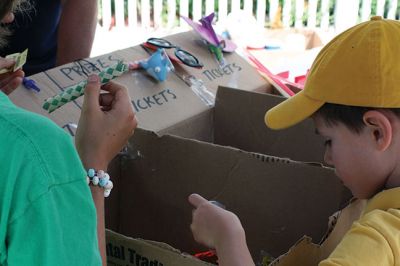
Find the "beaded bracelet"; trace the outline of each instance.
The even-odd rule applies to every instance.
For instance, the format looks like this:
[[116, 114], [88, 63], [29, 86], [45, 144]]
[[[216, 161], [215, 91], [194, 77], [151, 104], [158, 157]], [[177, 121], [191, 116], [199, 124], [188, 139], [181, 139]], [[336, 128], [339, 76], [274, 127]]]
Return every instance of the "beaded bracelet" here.
[[87, 182], [88, 184], [92, 183], [94, 186], [98, 186], [104, 189], [104, 197], [108, 197], [110, 194], [113, 187], [113, 183], [110, 179], [110, 177], [107, 173], [102, 170], [95, 171], [97, 170], [90, 168], [87, 172]]

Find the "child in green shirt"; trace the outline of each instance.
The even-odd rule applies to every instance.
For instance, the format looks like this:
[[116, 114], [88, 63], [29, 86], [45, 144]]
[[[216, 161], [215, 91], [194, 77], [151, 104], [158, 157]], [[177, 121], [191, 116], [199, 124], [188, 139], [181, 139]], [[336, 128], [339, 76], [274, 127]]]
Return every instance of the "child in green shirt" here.
[[[0, 265], [106, 265], [104, 217], [104, 203], [105, 187], [94, 185], [94, 178], [90, 187], [87, 182], [87, 176], [91, 176], [89, 169], [94, 169], [100, 177], [100, 170], [107, 170], [108, 163], [122, 148], [132, 134], [137, 124], [128, 92], [126, 88], [111, 82], [101, 87], [98, 75], [90, 76], [86, 87], [83, 107], [75, 139], [76, 149], [70, 136], [47, 118], [16, 107], [6, 96], [20, 84], [22, 76], [0, 75], [0, 231]], [[11, 22], [13, 17], [12, 8], [17, 0], [1, 0], [0, 5], [0, 20], [3, 24]], [[13, 64], [0, 57], [0, 68], [7, 68]], [[106, 182], [102, 173], [104, 184], [111, 184], [105, 189], [110, 189], [112, 183]], [[100, 95], [100, 89], [107, 92]]]

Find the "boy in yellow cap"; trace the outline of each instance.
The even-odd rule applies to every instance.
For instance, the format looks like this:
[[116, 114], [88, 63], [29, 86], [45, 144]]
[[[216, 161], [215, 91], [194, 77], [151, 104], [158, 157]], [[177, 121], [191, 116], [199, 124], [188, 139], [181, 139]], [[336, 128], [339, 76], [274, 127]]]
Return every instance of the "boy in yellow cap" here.
[[[313, 119], [317, 133], [324, 137], [326, 149], [324, 158], [327, 164], [334, 166], [338, 176], [357, 198], [369, 200], [360, 220], [356, 221], [330, 256], [319, 264], [324, 266], [333, 265], [400, 265], [400, 22], [373, 16], [370, 21], [362, 23], [340, 34], [324, 47], [313, 64], [303, 91], [268, 111], [265, 117], [266, 124], [273, 129], [281, 129], [289, 127], [309, 117]], [[246, 244], [244, 231], [238, 218], [232, 213], [215, 206], [197, 194], [189, 195], [189, 200], [195, 207], [191, 228], [196, 241], [217, 249], [220, 265], [254, 265]]]

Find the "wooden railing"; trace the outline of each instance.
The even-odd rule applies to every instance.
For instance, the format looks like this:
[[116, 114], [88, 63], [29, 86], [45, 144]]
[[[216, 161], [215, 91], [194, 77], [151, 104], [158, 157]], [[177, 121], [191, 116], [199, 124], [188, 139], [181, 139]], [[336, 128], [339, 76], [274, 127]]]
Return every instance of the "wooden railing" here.
[[367, 20], [373, 15], [380, 15], [387, 18], [397, 19], [399, 15], [398, 0], [285, 0], [281, 1], [277, 0], [189, 0], [169, 0], [99, 0], [101, 12], [99, 18], [103, 27], [109, 28], [113, 26], [120, 28], [125, 27], [158, 28], [172, 28], [186, 24], [179, 19], [179, 15], [190, 16], [194, 21], [209, 13], [216, 11], [217, 22], [223, 22], [227, 17], [229, 13], [241, 10], [246, 14], [253, 15], [260, 26], [273, 26], [277, 23], [283, 27], [294, 27], [298, 28], [305, 27], [313, 28], [317, 27], [323, 29], [334, 28], [340, 31], [359, 22]]

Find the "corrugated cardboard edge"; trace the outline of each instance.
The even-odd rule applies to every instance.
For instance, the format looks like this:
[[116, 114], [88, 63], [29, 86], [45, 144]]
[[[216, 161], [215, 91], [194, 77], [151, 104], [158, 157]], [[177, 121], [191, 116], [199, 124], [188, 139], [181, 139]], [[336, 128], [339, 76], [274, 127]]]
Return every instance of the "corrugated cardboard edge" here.
[[[140, 252], [142, 255], [150, 260], [155, 260], [160, 263], [156, 265], [174, 265], [187, 266], [191, 265], [196, 266], [216, 266], [213, 264], [208, 263], [200, 260], [188, 254], [183, 253], [179, 250], [174, 248], [168, 244], [154, 241], [137, 238], [133, 238], [122, 235], [110, 230], [106, 229], [106, 244], [108, 245], [112, 242], [114, 246], [118, 245], [119, 246], [123, 245], [127, 247], [133, 247], [135, 246], [140, 247]], [[128, 265], [123, 260], [107, 257], [108, 265], [120, 265], [118, 263], [121, 265]], [[116, 263], [114, 261], [114, 260], [120, 260]], [[127, 253], [125, 257], [129, 257]], [[132, 265], [136, 265], [133, 261]]]
[[328, 229], [328, 235], [321, 245], [313, 243], [311, 238], [307, 236], [303, 236], [297, 243], [290, 248], [288, 252], [280, 256], [268, 265], [271, 266], [284, 266], [291, 265], [314, 266], [319, 264], [320, 262], [328, 257], [339, 243], [343, 237], [350, 228], [354, 221], [359, 219], [366, 205], [366, 200], [352, 200], [350, 204], [341, 211], [333, 228], [334, 229]]
[[291, 248], [290, 248], [288, 252], [280, 256], [268, 265], [271, 266], [298, 265], [306, 266], [307, 265], [318, 265], [319, 252], [320, 246], [316, 244], [312, 243], [312, 239], [308, 236], [304, 236]]
[[[212, 123], [213, 117], [214, 111], [213, 113], [213, 108], [209, 108], [199, 113], [174, 125], [164, 129], [156, 132], [158, 136], [167, 135], [172, 135], [179, 136], [183, 138], [187, 138], [199, 140], [207, 142], [213, 142], [213, 127]], [[148, 130], [154, 132], [156, 131]]]
[[[182, 149], [184, 156], [194, 155], [189, 151], [193, 150], [193, 145], [199, 148], [209, 151], [208, 155], [220, 150], [220, 146], [224, 152], [229, 152], [230, 155], [233, 150], [236, 156], [230, 156], [232, 165], [229, 169], [236, 169], [238, 165], [244, 161], [248, 162], [250, 160], [256, 164], [254, 165], [260, 165], [258, 161], [267, 164], [280, 164], [291, 165], [298, 169], [297, 167], [306, 166], [314, 173], [313, 167], [318, 166], [316, 170], [325, 168], [318, 164], [305, 164], [297, 161], [293, 161], [289, 159], [276, 157], [263, 154], [251, 153], [244, 151], [234, 147], [226, 146], [215, 144], [206, 143], [196, 140], [191, 140], [181, 137], [167, 134], [160, 136], [159, 134], [152, 131], [138, 129], [135, 133], [135, 138], [131, 139], [129, 153], [132, 154], [142, 154], [145, 159], [149, 153], [160, 154], [164, 154], [160, 158], [164, 156], [168, 158], [175, 157], [176, 153]], [[171, 239], [157, 238], [158, 235], [147, 236], [139, 234], [145, 232], [139, 230], [136, 232], [128, 228], [135, 228], [130, 222], [126, 222], [120, 229], [116, 228], [115, 231], [119, 232], [125, 235], [135, 236], [139, 236], [143, 238], [152, 239], [170, 244], [171, 245], [185, 251], [194, 249], [188, 248], [191, 245], [182, 244], [182, 241], [178, 241], [180, 237], [172, 237]], [[324, 217], [319, 221], [319, 225], [322, 225], [318, 235], [312, 235], [314, 239], [318, 240], [323, 236], [326, 231], [326, 219], [330, 214], [343, 206], [343, 203], [347, 205], [348, 201], [348, 197], [340, 203], [325, 213]], [[304, 231], [300, 231], [286, 243], [285, 247], [283, 247], [278, 251], [276, 251], [272, 254], [279, 255], [287, 251], [289, 247], [299, 239], [299, 238], [308, 233]], [[228, 176], [224, 183], [220, 184], [221, 189], [212, 193], [213, 196], [217, 195], [221, 196], [224, 192], [230, 182], [236, 179], [228, 179]], [[122, 164], [132, 167], [125, 170], [127, 173], [136, 169], [141, 169], [140, 165], [133, 166], [130, 159]], [[271, 249], [269, 250], [258, 246], [257, 249], [252, 249], [258, 254], [252, 254], [257, 257], [261, 249], [271, 253]], [[155, 168], [151, 162], [146, 169], [150, 167], [152, 170], [146, 173], [150, 175], [161, 170], [154, 171]], [[174, 156], [165, 155], [172, 150], [174, 151]], [[186, 227], [190, 222], [185, 223], [177, 227]], [[165, 143], [171, 143], [167, 146], [170, 148], [165, 149]], [[332, 179], [337, 180], [332, 171]], [[143, 152], [147, 146], [152, 148], [147, 148], [148, 152]], [[151, 209], [157, 208], [157, 205], [153, 205]], [[176, 171], [176, 169], [174, 168], [167, 172]], [[186, 197], [182, 196], [182, 200], [186, 200]], [[157, 219], [153, 217], [152, 221], [156, 221]], [[321, 180], [321, 175], [316, 178]], [[146, 202], [142, 202], [139, 204], [146, 204]], [[198, 164], [197, 160], [195, 160], [195, 164]], [[151, 228], [149, 232], [154, 232]], [[204, 155], [203, 150], [200, 154]], [[152, 162], [156, 162], [159, 160], [157, 159]], [[133, 187], [138, 187], [137, 185], [133, 185]], [[299, 206], [297, 207], [301, 209], [303, 207]], [[130, 219], [121, 219], [125, 221]], [[126, 180], [132, 179], [127, 177]], [[129, 208], [133, 208], [131, 204]], [[153, 227], [157, 227], [156, 223]], [[186, 213], [189, 213], [189, 208]], [[157, 199], [156, 194], [154, 198]], [[249, 228], [250, 230], [255, 227]], [[280, 178], [276, 180], [281, 180]], [[269, 244], [274, 246], [274, 244]]]
[[[268, 128], [264, 122], [265, 112], [269, 109], [284, 101], [284, 97], [273, 95], [267, 93], [251, 92], [238, 89], [234, 89], [224, 86], [219, 86], [215, 104], [213, 121], [214, 129], [215, 143], [226, 145], [232, 145], [246, 151], [261, 153], [283, 158], [288, 158], [298, 161], [317, 162], [322, 163], [323, 145], [318, 144], [323, 141], [314, 132], [315, 129], [311, 119], [304, 121], [292, 128], [280, 131], [275, 131]], [[314, 149], [309, 149], [311, 145]]]

